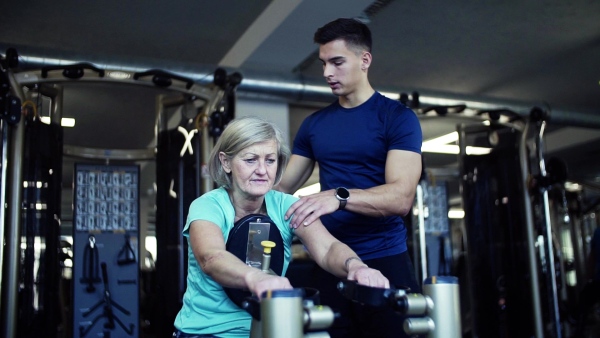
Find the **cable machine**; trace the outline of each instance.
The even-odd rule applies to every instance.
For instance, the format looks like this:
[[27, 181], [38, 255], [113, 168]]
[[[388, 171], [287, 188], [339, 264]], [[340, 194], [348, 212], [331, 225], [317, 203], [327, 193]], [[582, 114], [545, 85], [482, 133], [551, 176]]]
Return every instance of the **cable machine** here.
[[[576, 243], [584, 232], [575, 226], [567, 227], [573, 220], [569, 215], [569, 206], [564, 186], [567, 178], [567, 166], [557, 158], [544, 159], [544, 135], [550, 111], [537, 107], [532, 108], [528, 117], [503, 108], [475, 110], [476, 115], [462, 113], [467, 105], [445, 106], [420, 106], [418, 93], [413, 93], [411, 101], [406, 94], [402, 94], [400, 100], [416, 112], [420, 119], [452, 117], [458, 119], [457, 126], [459, 157], [459, 171], [454, 175], [438, 167], [432, 176], [424, 162], [422, 176], [417, 189], [412, 218], [413, 238], [413, 254], [416, 259], [415, 274], [426, 278], [430, 274], [454, 274], [460, 276], [463, 308], [463, 329], [472, 337], [509, 337], [513, 336], [562, 337], [571, 333], [565, 313], [573, 306], [573, 290], [568, 288], [568, 283], [573, 284], [573, 273], [568, 279], [565, 274], [574, 268], [572, 251], [581, 251], [581, 243]], [[444, 181], [441, 185], [436, 182], [438, 174], [452, 176], [459, 182], [462, 206], [465, 214], [461, 227], [462, 238], [450, 240], [452, 246], [464, 246], [464, 255], [453, 261], [454, 255], [446, 255], [439, 241], [431, 241], [434, 236], [443, 237], [447, 230], [447, 200], [443, 193]], [[429, 112], [435, 112], [435, 116], [424, 116]], [[578, 253], [579, 262], [584, 253]], [[580, 266], [576, 276], [581, 276]]]
[[[2, 228], [6, 242], [1, 251], [4, 264], [1, 277], [2, 312], [2, 336], [8, 338], [38, 336], [54, 337], [71, 324], [74, 337], [114, 336], [135, 337], [139, 336], [139, 284], [140, 246], [139, 167], [131, 162], [155, 159], [155, 149], [95, 149], [62, 145], [61, 119], [63, 96], [62, 85], [70, 82], [87, 83], [117, 83], [159, 88], [186, 98], [205, 112], [222, 105], [223, 93], [234, 89], [226, 75], [224, 84], [200, 85], [178, 75], [158, 70], [143, 72], [101, 69], [87, 63], [44, 67], [40, 69], [19, 71], [16, 51], [10, 50], [2, 60], [1, 78], [2, 100], [2, 156], [8, 160], [2, 162], [2, 198], [7, 207], [2, 209]], [[75, 165], [73, 227], [73, 262], [71, 318], [60, 318], [65, 309], [58, 309], [59, 303], [60, 253], [61, 189], [62, 157], [65, 150], [68, 155], [85, 160]], [[51, 125], [42, 124], [33, 111], [46, 103], [51, 113]], [[209, 130], [209, 123], [196, 124], [205, 130]], [[190, 138], [186, 142], [196, 142]]]
[[[542, 139], [547, 112], [535, 106], [529, 118], [521, 119], [507, 111], [509, 122], [500, 122], [498, 118], [492, 120], [489, 126], [481, 124], [457, 126], [459, 134], [461, 188], [465, 213], [468, 283], [472, 337], [508, 337], [512, 336], [561, 337], [562, 333], [559, 305], [555, 246], [549, 214], [549, 203], [547, 191], [551, 185], [565, 182], [566, 172], [557, 159], [549, 162], [553, 164], [549, 167], [544, 160]], [[466, 148], [472, 145], [484, 145], [492, 149], [488, 154], [478, 155], [467, 154]], [[529, 134], [531, 128], [537, 133], [532, 141]], [[498, 117], [505, 113], [500, 111]]]
[[[182, 235], [189, 207], [193, 200], [214, 187], [211, 179], [207, 172], [208, 156], [214, 144], [229, 121], [235, 117], [235, 89], [241, 83], [242, 77], [239, 73], [227, 74], [225, 70], [219, 68], [215, 71], [213, 83], [214, 100], [209, 104], [199, 106], [176, 97], [161, 97], [156, 122], [157, 138], [156, 235], [158, 242], [157, 254], [159, 258], [156, 267], [157, 287], [156, 300], [161, 306], [157, 308], [152, 320], [157, 324], [153, 329], [159, 336], [167, 336], [172, 333], [174, 320], [182, 305], [183, 294], [186, 288], [188, 249], [187, 244]], [[170, 126], [167, 120], [167, 109], [174, 105], [180, 107], [180, 119], [175, 126]]]

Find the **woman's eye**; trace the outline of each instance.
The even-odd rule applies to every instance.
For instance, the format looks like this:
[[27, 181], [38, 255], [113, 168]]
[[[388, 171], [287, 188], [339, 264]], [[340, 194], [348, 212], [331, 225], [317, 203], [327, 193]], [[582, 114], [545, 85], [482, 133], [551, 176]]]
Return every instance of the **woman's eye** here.
[[272, 164], [276, 162], [276, 160], [274, 159], [267, 159], [266, 161], [268, 164]]

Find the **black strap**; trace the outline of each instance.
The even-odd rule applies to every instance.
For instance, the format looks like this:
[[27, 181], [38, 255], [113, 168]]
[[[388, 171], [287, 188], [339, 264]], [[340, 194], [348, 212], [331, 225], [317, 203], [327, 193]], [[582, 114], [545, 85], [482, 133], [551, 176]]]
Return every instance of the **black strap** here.
[[118, 254], [118, 259], [117, 261], [118, 265], [124, 265], [129, 264], [136, 263], [136, 256], [130, 242], [130, 236], [129, 234], [125, 234], [125, 244], [120, 250]]
[[86, 292], [90, 293], [95, 291], [94, 283], [99, 283], [101, 280], [98, 273], [99, 264], [99, 260], [98, 251], [95, 241], [95, 236], [91, 234], [88, 238], [88, 245], [86, 245], [84, 249], [83, 260], [83, 275], [80, 279], [80, 283], [87, 284], [89, 285], [85, 288]]

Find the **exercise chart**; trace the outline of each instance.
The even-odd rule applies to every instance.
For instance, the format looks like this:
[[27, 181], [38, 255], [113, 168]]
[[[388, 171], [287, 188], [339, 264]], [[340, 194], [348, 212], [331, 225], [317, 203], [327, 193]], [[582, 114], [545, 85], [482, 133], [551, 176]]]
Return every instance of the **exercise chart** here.
[[137, 337], [139, 333], [139, 219], [139, 165], [101, 165], [76, 163], [74, 172], [73, 203], [74, 278], [73, 283], [73, 336], [78, 338], [93, 337]]

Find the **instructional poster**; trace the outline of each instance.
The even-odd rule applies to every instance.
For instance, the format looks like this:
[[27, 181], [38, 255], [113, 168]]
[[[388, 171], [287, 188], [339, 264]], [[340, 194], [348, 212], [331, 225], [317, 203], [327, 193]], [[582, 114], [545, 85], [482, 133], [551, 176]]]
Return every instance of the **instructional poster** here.
[[73, 337], [81, 338], [90, 337], [138, 337], [139, 333], [139, 208], [139, 166], [79, 164], [75, 165], [74, 175], [73, 222], [74, 226], [73, 243], [74, 248], [73, 285]]

